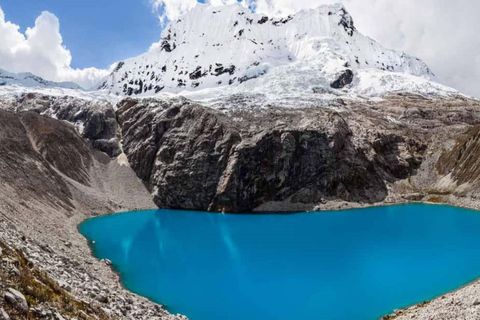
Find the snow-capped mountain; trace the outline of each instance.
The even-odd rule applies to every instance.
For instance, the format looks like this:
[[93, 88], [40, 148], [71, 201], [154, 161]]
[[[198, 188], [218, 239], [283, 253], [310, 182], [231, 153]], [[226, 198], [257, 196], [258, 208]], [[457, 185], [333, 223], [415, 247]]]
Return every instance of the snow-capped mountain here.
[[387, 49], [380, 44], [358, 32], [351, 17], [342, 4], [325, 5], [312, 10], [303, 10], [294, 15], [279, 19], [253, 13], [239, 4], [217, 7], [199, 4], [178, 20], [167, 26], [157, 47], [142, 55], [120, 62], [100, 88], [121, 95], [152, 95], [160, 92], [181, 93], [209, 88], [220, 88], [228, 93], [253, 92], [270, 94], [293, 93], [330, 92], [342, 89], [366, 95], [375, 95], [385, 91], [407, 91], [427, 93], [454, 90], [432, 82], [434, 75], [423, 61], [406, 54]]
[[15, 86], [24, 87], [47, 88], [63, 88], [68, 89], [83, 90], [80, 86], [72, 82], [55, 82], [46, 80], [42, 78], [31, 73], [13, 73], [0, 69], [0, 86]]

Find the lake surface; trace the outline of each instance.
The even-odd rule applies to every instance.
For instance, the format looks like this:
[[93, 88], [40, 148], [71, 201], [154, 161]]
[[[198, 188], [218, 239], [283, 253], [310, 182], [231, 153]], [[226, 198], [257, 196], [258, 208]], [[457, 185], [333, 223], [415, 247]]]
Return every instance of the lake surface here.
[[396, 309], [426, 300], [459, 287], [480, 276], [480, 212], [444, 206], [412, 204], [407, 205], [332, 212], [305, 213], [301, 214], [233, 215], [201, 212], [162, 210], [123, 213], [91, 219], [80, 225], [80, 233], [96, 243], [92, 246], [96, 257], [110, 259], [128, 289], [164, 305], [171, 312], [184, 314], [192, 320], [244, 320], [248, 319], [277, 320], [307, 319], [346, 320], [373, 320]]

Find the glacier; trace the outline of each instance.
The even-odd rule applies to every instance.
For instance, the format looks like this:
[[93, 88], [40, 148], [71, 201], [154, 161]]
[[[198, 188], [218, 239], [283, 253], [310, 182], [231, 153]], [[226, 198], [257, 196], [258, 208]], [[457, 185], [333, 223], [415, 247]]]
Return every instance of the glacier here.
[[315, 9], [305, 10], [284, 18], [272, 18], [254, 13], [239, 4], [216, 7], [200, 4], [166, 27], [162, 34], [161, 41], [148, 52], [141, 55], [118, 63], [116, 67], [100, 88], [114, 94], [124, 96], [150, 96], [162, 93], [180, 94], [195, 100], [212, 99], [225, 95], [240, 94], [254, 94], [263, 95], [269, 100], [301, 99], [314, 100], [319, 98], [318, 92], [324, 98], [340, 96], [355, 97], [380, 97], [391, 92], [404, 92], [445, 95], [456, 94], [455, 90], [439, 84], [433, 73], [423, 61], [401, 52], [387, 49], [374, 40], [361, 34], [356, 28], [352, 18], [342, 4], [324, 5]]

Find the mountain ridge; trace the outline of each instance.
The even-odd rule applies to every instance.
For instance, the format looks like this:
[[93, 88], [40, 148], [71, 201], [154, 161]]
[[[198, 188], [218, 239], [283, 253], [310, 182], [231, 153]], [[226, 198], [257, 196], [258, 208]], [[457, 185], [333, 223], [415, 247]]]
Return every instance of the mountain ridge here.
[[[215, 7], [199, 4], [165, 28], [160, 42], [149, 51], [139, 56], [119, 62], [108, 78], [100, 87], [118, 95], [152, 95], [162, 92], [176, 93], [216, 88], [239, 87], [236, 91], [250, 92], [249, 86], [244, 84], [250, 80], [273, 77], [271, 82], [279, 80], [278, 87], [286, 87], [291, 93], [302, 89], [309, 93], [316, 87], [323, 87], [325, 92], [334, 89], [365, 87], [360, 85], [363, 79], [382, 78], [380, 82], [393, 73], [392, 81], [400, 82], [407, 89], [416, 92], [416, 88], [430, 85], [439, 91], [449, 91], [447, 88], [435, 83], [435, 76], [425, 63], [419, 59], [384, 47], [374, 40], [359, 33], [354, 24], [353, 19], [342, 4], [324, 5], [314, 9], [300, 11], [285, 18], [270, 18], [264, 15], [253, 13], [239, 4]], [[289, 87], [280, 78], [283, 71], [294, 84]], [[258, 91], [271, 92], [271, 88], [258, 81], [260, 87]], [[298, 80], [308, 77], [310, 83], [305, 84]], [[399, 91], [395, 86], [388, 91]]]
[[77, 84], [73, 82], [57, 82], [46, 80], [39, 76], [33, 74], [29, 72], [21, 73], [14, 73], [7, 71], [3, 69], [0, 69], [0, 86], [4, 86], [8, 85], [10, 86], [14, 85], [26, 87], [54, 88], [61, 88], [79, 90], [83, 90], [83, 88]]

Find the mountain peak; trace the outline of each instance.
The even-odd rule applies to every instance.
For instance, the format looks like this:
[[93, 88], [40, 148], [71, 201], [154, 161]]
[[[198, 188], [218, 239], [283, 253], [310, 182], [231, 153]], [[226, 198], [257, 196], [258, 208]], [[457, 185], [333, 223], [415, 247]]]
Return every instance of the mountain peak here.
[[29, 72], [21, 73], [12, 73], [2, 69], [0, 69], [0, 86], [13, 85], [28, 87], [49, 88], [63, 88], [79, 90], [83, 90], [80, 86], [72, 82], [59, 82], [49, 81], [44, 79]]
[[[434, 75], [423, 61], [405, 54], [385, 48], [380, 44], [358, 32], [350, 15], [343, 4], [323, 5], [315, 9], [303, 10], [293, 15], [276, 18], [254, 13], [239, 4], [216, 7], [198, 3], [198, 5], [165, 28], [157, 46], [145, 54], [120, 62], [101, 88], [120, 95], [150, 95], [162, 92], [178, 93], [184, 91], [195, 91], [208, 88], [241, 87], [250, 80], [271, 77], [276, 74], [284, 78], [271, 81], [285, 82], [280, 89], [303, 90], [310, 92], [315, 88], [322, 87], [326, 90], [348, 88], [360, 80], [362, 71], [372, 69], [382, 72], [382, 77], [391, 73], [419, 77], [429, 81], [434, 79]], [[292, 87], [292, 83], [300, 79], [287, 79], [295, 76], [311, 80], [309, 84], [297, 83], [298, 87]], [[255, 86], [256, 90], [271, 91], [271, 83], [266, 88]], [[405, 81], [414, 81], [407, 77]]]

